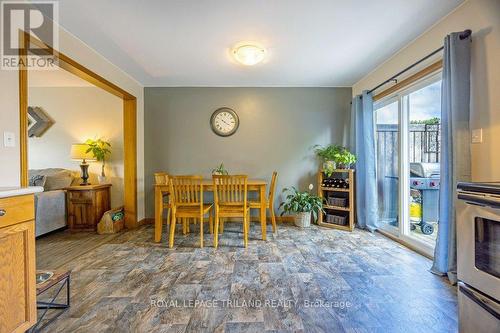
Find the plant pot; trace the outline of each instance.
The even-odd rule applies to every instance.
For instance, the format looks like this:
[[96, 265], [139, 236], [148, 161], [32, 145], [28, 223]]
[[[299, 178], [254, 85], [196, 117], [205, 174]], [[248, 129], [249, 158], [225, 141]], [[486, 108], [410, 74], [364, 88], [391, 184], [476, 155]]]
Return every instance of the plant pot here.
[[350, 163], [348, 164], [339, 163], [338, 166], [339, 169], [350, 169], [351, 165]]
[[337, 168], [336, 163], [335, 161], [325, 161], [323, 164], [323, 170], [333, 170]]
[[99, 184], [103, 184], [107, 183], [107, 178], [106, 176], [98, 175], [97, 178], [98, 176], [98, 180]]
[[296, 215], [294, 217], [294, 224], [299, 227], [303, 228], [307, 228], [310, 227], [311, 223], [311, 212], [302, 212], [300, 213], [296, 213]]

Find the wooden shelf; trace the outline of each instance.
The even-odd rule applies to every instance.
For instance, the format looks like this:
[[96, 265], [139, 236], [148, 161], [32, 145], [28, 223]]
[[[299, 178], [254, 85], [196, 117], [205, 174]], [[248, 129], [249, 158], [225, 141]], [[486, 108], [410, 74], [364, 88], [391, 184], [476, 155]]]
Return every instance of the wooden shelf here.
[[319, 225], [323, 227], [326, 227], [336, 229], [347, 231], [351, 231], [354, 229], [351, 229], [349, 225], [339, 225], [330, 223], [322, 222], [318, 222], [318, 226]]
[[355, 217], [355, 204], [354, 191], [355, 187], [354, 180], [354, 169], [338, 169], [333, 171], [333, 173], [347, 173], [344, 178], [349, 180], [349, 189], [322, 187], [324, 174], [322, 169], [318, 171], [318, 197], [324, 198], [328, 196], [327, 193], [337, 192], [338, 193], [344, 193], [344, 198], [347, 193], [347, 198], [349, 205], [348, 207], [332, 206], [325, 203], [323, 205], [323, 209], [328, 210], [335, 210], [344, 213], [337, 213], [345, 215], [347, 212], [347, 225], [341, 225], [323, 222], [324, 216], [322, 212], [318, 219], [318, 225], [325, 227], [348, 231], [352, 231], [354, 229]]
[[347, 192], [351, 191], [349, 189], [339, 188], [335, 188], [321, 187], [322, 192], [323, 191], [336, 192]]
[[[337, 169], [333, 170], [333, 173], [352, 173], [356, 170], [352, 169]], [[323, 172], [325, 170], [321, 169], [320, 168], [319, 172]]]
[[349, 207], [333, 206], [328, 205], [324, 204], [323, 207], [324, 209], [328, 209], [344, 211], [350, 211], [350, 208]]

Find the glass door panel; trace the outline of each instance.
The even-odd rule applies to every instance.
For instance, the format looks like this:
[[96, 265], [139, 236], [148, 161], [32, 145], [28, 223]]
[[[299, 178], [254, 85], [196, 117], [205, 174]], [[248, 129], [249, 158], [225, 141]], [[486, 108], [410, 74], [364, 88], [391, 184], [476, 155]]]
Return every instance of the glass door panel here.
[[379, 202], [378, 227], [379, 227], [394, 234], [398, 234], [399, 224], [399, 125], [399, 103], [397, 99], [388, 102], [381, 106], [375, 111], [377, 172], [377, 186]]
[[408, 126], [406, 136], [408, 143], [407, 155], [405, 159], [408, 163], [409, 187], [409, 228], [403, 231], [411, 238], [426, 243], [434, 248], [437, 234], [439, 203], [440, 151], [440, 128], [441, 106], [441, 80], [433, 81], [408, 94]]

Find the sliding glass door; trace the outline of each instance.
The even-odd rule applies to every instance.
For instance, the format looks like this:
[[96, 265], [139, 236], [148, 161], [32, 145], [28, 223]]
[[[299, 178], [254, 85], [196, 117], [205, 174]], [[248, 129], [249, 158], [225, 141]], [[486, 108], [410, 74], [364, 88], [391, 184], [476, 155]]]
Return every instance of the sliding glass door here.
[[417, 83], [410, 87], [376, 103], [375, 108], [375, 122], [377, 157], [377, 182], [379, 198], [379, 209], [378, 222], [379, 228], [397, 237], [432, 256], [438, 227], [439, 190], [440, 132], [440, 102], [441, 74], [436, 74]]

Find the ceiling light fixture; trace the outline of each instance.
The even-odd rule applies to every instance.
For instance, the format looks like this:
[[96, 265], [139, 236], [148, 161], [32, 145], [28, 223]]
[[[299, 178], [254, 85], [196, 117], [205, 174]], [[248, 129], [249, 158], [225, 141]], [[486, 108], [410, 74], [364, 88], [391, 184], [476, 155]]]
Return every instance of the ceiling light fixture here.
[[240, 63], [247, 66], [252, 66], [257, 64], [264, 60], [267, 51], [263, 48], [253, 44], [247, 43], [236, 47], [233, 50], [233, 54], [236, 60]]

